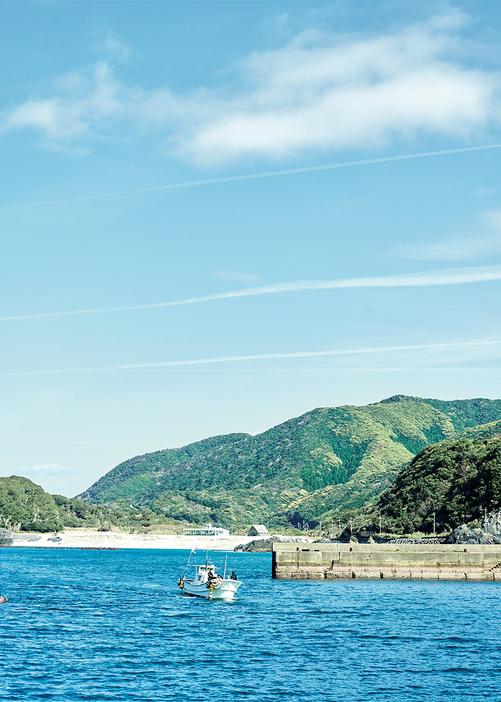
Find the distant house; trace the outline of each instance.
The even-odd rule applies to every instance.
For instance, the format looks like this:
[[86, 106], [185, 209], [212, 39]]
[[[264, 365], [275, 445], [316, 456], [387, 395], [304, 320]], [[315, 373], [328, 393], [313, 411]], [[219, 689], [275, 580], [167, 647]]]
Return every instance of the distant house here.
[[203, 528], [197, 527], [187, 528], [183, 530], [185, 535], [190, 536], [229, 536], [229, 530], [212, 526], [212, 524], [208, 523]]
[[265, 537], [270, 536], [270, 535], [267, 529], [264, 525], [252, 525], [247, 533], [247, 536], [261, 536]]

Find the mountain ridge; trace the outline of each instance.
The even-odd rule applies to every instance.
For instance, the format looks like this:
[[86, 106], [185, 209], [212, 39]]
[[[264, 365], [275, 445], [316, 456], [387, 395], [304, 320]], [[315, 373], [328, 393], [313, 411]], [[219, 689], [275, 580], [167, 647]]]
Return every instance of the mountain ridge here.
[[347, 405], [333, 408], [317, 408], [254, 436], [240, 433], [211, 437], [177, 449], [166, 449], [134, 457], [118, 465], [78, 497], [85, 501], [116, 507], [127, 507], [131, 504], [140, 509], [147, 508], [175, 519], [199, 523], [206, 520], [234, 528], [257, 521], [276, 526], [297, 526], [305, 522], [314, 523], [377, 498], [393, 481], [398, 473], [425, 446], [447, 439], [478, 425], [501, 419], [501, 400], [479, 399], [450, 401], [395, 395], [380, 402], [364, 406]]

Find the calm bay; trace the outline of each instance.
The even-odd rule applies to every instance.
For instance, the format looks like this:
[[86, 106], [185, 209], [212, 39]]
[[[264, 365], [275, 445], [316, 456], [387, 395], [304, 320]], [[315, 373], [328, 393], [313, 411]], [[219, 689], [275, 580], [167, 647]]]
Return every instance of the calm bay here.
[[[184, 568], [189, 552], [184, 550], [126, 550], [116, 551], [13, 548], [0, 550], [0, 593], [10, 598], [0, 609], [2, 671], [0, 685], [0, 700], [53, 700], [59, 702], [82, 700], [144, 702], [169, 700], [268, 701], [284, 699], [365, 702], [369, 700], [501, 700], [500, 615], [500, 583], [342, 580], [337, 582], [272, 581], [270, 554], [229, 553], [228, 564], [243, 582], [238, 600], [228, 604], [180, 596], [176, 583]], [[224, 566], [224, 553], [208, 552], [217, 566]], [[194, 560], [205, 560], [205, 551], [198, 551]]]

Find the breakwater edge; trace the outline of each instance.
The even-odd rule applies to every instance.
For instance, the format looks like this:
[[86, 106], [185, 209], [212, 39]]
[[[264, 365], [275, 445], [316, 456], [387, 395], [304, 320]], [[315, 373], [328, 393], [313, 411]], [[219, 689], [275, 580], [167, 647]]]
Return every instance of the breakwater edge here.
[[403, 545], [391, 544], [319, 543], [300, 545], [288, 543], [274, 543], [272, 557], [272, 578], [277, 579], [303, 580], [377, 579], [501, 581], [501, 545], [471, 544], [407, 544]]

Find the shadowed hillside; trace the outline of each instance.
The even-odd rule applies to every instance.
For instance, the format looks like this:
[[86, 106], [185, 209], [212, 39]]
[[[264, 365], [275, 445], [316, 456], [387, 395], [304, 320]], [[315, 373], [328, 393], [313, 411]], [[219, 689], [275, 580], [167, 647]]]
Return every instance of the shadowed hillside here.
[[434, 515], [437, 529], [441, 531], [449, 531], [464, 523], [481, 522], [485, 513], [501, 509], [501, 422], [496, 422], [464, 433], [460, 438], [446, 441], [423, 449], [419, 454], [398, 476], [393, 486], [384, 493], [373, 510], [382, 515], [386, 530], [398, 533], [411, 533], [417, 531], [432, 532]]

